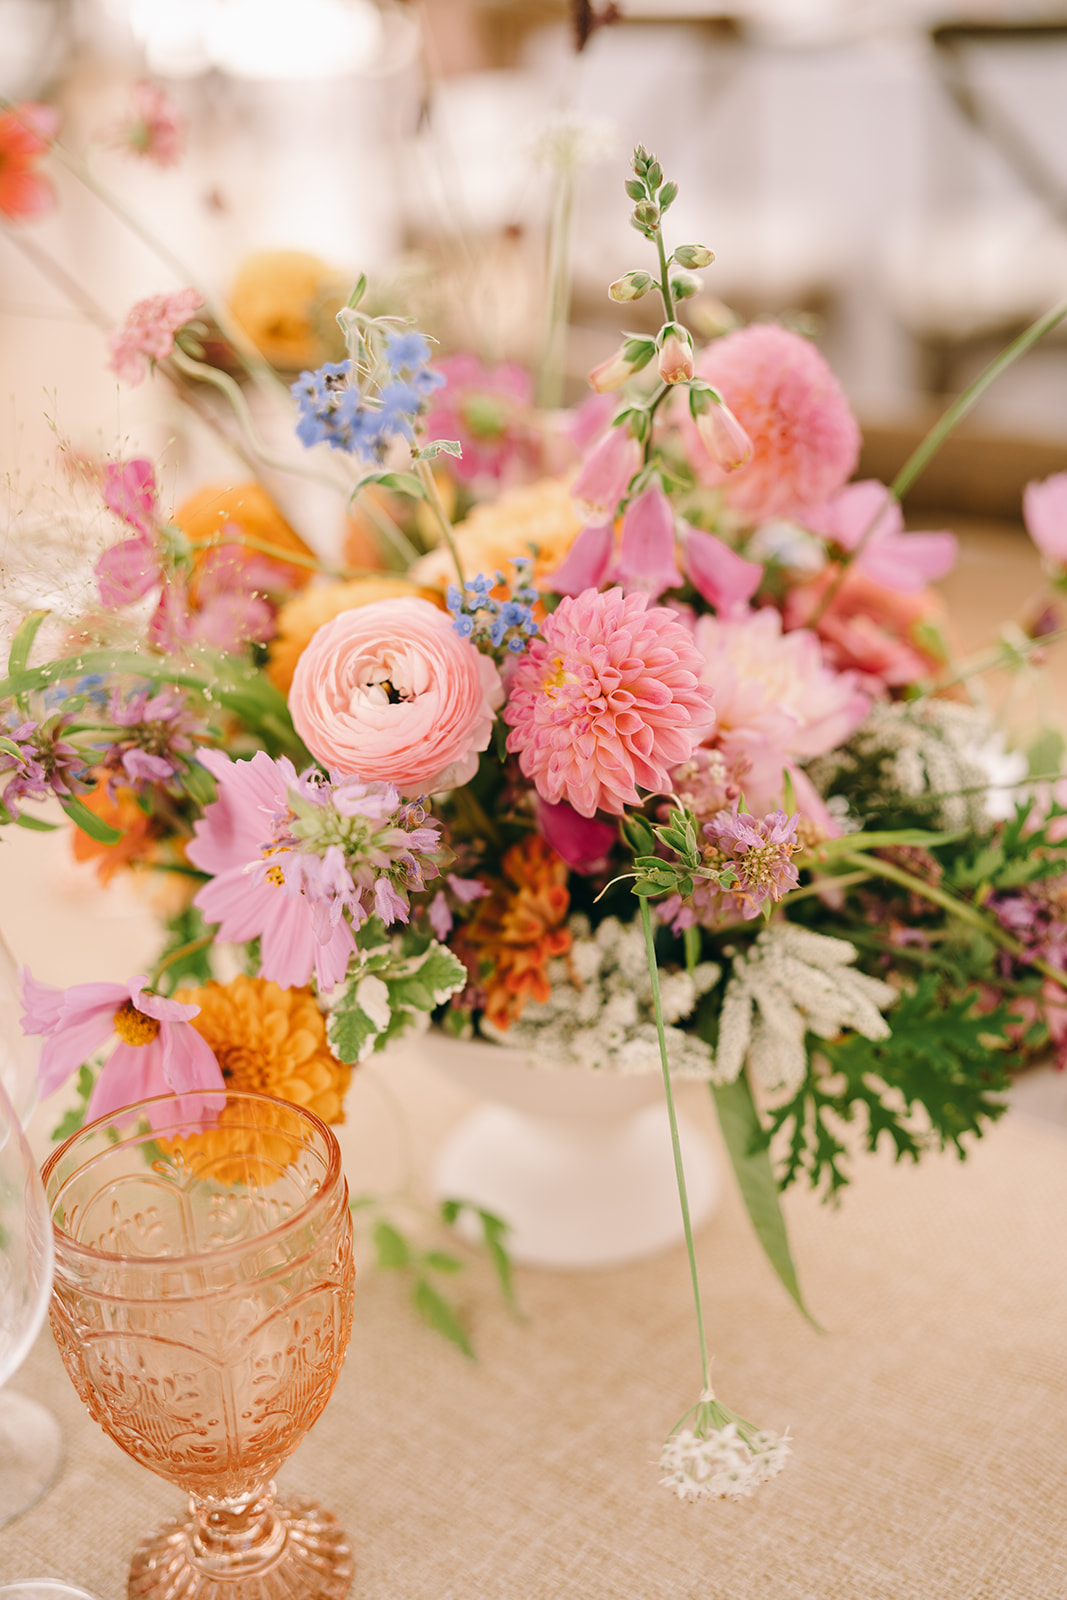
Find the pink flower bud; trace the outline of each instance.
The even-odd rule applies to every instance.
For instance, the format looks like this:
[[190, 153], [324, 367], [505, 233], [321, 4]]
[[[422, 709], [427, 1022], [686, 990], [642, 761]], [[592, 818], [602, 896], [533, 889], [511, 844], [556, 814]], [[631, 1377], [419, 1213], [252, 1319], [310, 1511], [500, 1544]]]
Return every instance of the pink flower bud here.
[[607, 360], [601, 363], [590, 372], [588, 381], [593, 390], [600, 394], [606, 393], [620, 388], [633, 373], [633, 364], [626, 360], [621, 349]]
[[643, 452], [640, 444], [625, 424], [609, 427], [587, 455], [571, 491], [573, 498], [585, 507], [591, 518], [613, 518], [618, 504], [630, 481], [641, 465]]
[[752, 443], [747, 433], [730, 409], [723, 402], [712, 400], [710, 404], [696, 415], [694, 420], [701, 440], [713, 460], [723, 471], [733, 471], [744, 465], [752, 455]]
[[665, 338], [659, 352], [658, 371], [663, 383], [672, 384], [691, 380], [694, 371], [692, 347], [688, 340], [672, 332]]

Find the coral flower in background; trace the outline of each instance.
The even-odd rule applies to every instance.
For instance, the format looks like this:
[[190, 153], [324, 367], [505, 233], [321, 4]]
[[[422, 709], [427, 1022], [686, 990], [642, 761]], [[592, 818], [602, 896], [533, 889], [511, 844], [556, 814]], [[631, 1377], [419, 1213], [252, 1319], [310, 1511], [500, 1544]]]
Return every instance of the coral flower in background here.
[[90, 1120], [117, 1112], [125, 1107], [153, 1096], [171, 1094], [191, 1095], [223, 1088], [224, 1082], [217, 1060], [205, 1040], [188, 1024], [200, 1008], [146, 991], [147, 977], [135, 976], [126, 984], [88, 983], [61, 990], [38, 981], [24, 968], [22, 1026], [26, 1033], [46, 1036], [37, 1071], [41, 1094], [50, 1095], [114, 1034], [119, 1041], [96, 1080], [86, 1112]]
[[437, 360], [436, 369], [447, 381], [432, 401], [424, 426], [428, 440], [457, 439], [462, 447], [462, 457], [450, 460], [450, 469], [463, 481], [493, 485], [527, 463], [532, 451], [529, 423], [532, 400], [532, 381], [527, 370], [511, 362], [488, 368], [471, 354], [458, 354]]
[[[172, 518], [194, 547], [194, 593], [200, 575], [208, 572], [215, 587], [286, 594], [305, 587], [314, 572], [314, 554], [291, 526], [275, 503], [257, 481], [250, 480], [237, 483], [212, 483], [203, 486], [177, 506]], [[277, 553], [257, 549], [257, 543], [276, 547]], [[300, 559], [292, 561], [285, 560], [287, 550]]]
[[769, 517], [794, 517], [825, 502], [847, 482], [857, 464], [860, 432], [847, 400], [825, 359], [810, 341], [776, 324], [756, 324], [715, 339], [697, 358], [696, 372], [713, 385], [752, 444], [751, 458], [730, 471], [713, 461], [687, 408], [679, 421], [692, 465], [705, 484], [722, 485], [727, 503], [756, 522]]
[[650, 606], [644, 593], [625, 596], [617, 587], [602, 595], [593, 590], [562, 601], [513, 670], [504, 718], [511, 728], [507, 743], [542, 798], [552, 804], [566, 800], [581, 816], [590, 817], [599, 809], [620, 815], [626, 806], [642, 804], [638, 788], [657, 793], [669, 789], [669, 770], [687, 760], [715, 724], [711, 693], [700, 681], [703, 662], [690, 633], [670, 609]]
[[11, 221], [43, 215], [55, 206], [55, 191], [51, 181], [35, 169], [38, 161], [47, 151], [58, 131], [59, 115], [53, 107], [34, 103], [23, 103], [0, 115], [0, 214]]
[[829, 571], [787, 595], [784, 610], [785, 626], [791, 630], [813, 625], [819, 634], [826, 662], [840, 671], [855, 671], [866, 692], [877, 695], [915, 682], [944, 663], [944, 652], [938, 646], [937, 635], [947, 616], [944, 603], [935, 591], [906, 592], [873, 582], [864, 572], [850, 568], [825, 609], [822, 604], [835, 575]]
[[1043, 556], [1053, 565], [1059, 567], [1067, 567], [1067, 471], [1052, 476], [1042, 482], [1031, 482], [1026, 486], [1023, 499], [1023, 516], [1028, 533]]
[[186, 135], [186, 120], [174, 100], [162, 86], [149, 80], [142, 80], [133, 85], [128, 113], [125, 119], [109, 132], [109, 143], [162, 168], [176, 166], [184, 152]]
[[173, 352], [176, 334], [193, 319], [205, 302], [196, 289], [188, 288], [171, 293], [155, 295], [136, 302], [129, 311], [122, 325], [109, 335], [108, 344], [110, 353], [109, 368], [123, 381], [133, 386], [139, 384], [149, 372], [151, 363], [166, 359]]

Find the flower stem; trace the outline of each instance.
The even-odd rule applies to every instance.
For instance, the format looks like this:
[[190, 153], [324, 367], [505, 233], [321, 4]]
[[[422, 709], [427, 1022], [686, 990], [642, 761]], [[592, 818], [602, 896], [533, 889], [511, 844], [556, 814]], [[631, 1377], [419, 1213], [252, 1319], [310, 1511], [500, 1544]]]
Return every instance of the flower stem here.
[[151, 980], [151, 987], [155, 988], [162, 973], [169, 967], [178, 961], [202, 949], [209, 947], [214, 941], [214, 934], [209, 934], [197, 938], [182, 945], [172, 951], [158, 962], [153, 970]]
[[461, 591], [466, 581], [460, 560], [451, 522], [443, 504], [430, 466], [424, 459], [416, 462], [416, 471], [425, 491], [427, 500], [434, 513], [455, 568]]
[[669, 271], [663, 239], [662, 226], [657, 224], [655, 232], [655, 236], [659, 259], [660, 273], [659, 288], [664, 307], [665, 317], [666, 322], [673, 322], [675, 318], [675, 310], [669, 280]]
[[550, 230], [549, 255], [549, 298], [546, 332], [537, 390], [537, 403], [541, 409], [555, 409], [562, 405], [567, 328], [571, 294], [571, 240], [575, 176], [570, 162], [561, 162], [558, 172], [556, 193]]
[[676, 1176], [692, 1283], [704, 1389], [710, 1388], [710, 1371], [703, 1318], [702, 1305], [685, 1176], [680, 1146], [667, 1049], [651, 915], [648, 896], [640, 896], [640, 906], [665, 1093], [669, 1119]]

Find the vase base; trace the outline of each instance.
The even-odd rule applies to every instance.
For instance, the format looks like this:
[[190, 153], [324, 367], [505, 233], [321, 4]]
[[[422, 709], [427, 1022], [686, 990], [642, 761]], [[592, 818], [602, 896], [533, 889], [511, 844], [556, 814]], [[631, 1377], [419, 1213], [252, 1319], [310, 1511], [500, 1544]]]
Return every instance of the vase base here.
[[191, 1541], [197, 1527], [195, 1518], [171, 1519], [141, 1543], [133, 1555], [128, 1582], [128, 1600], [345, 1600], [354, 1574], [354, 1557], [349, 1541], [333, 1516], [308, 1500], [294, 1499], [275, 1506], [285, 1525], [286, 1537], [275, 1559], [259, 1571], [227, 1577], [206, 1572], [196, 1563]]
[[[652, 1256], [684, 1239], [667, 1110], [659, 1103], [624, 1118], [571, 1120], [535, 1116], [500, 1105], [484, 1105], [461, 1124], [439, 1153], [433, 1180], [437, 1197], [466, 1200], [501, 1217], [511, 1228], [506, 1245], [513, 1259], [528, 1264], [568, 1269], [618, 1265]], [[697, 1227], [712, 1214], [720, 1186], [714, 1155], [703, 1133], [681, 1114], [678, 1121], [692, 1223]], [[476, 1219], [461, 1213], [460, 1227], [473, 1238], [481, 1237]]]

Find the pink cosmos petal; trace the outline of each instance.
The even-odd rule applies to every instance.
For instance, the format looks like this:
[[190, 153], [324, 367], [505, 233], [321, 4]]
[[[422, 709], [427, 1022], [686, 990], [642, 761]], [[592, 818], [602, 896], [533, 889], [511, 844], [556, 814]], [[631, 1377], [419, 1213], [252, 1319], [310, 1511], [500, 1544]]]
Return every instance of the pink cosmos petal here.
[[134, 458], [122, 463], [110, 463], [105, 467], [102, 488], [103, 501], [111, 511], [144, 535], [149, 535], [155, 527], [157, 495], [153, 464], [147, 458]]
[[286, 790], [298, 784], [296, 770], [286, 757], [276, 761], [260, 750], [251, 759], [234, 762], [220, 750], [199, 750], [198, 759], [217, 781], [219, 798], [206, 807], [202, 818], [194, 825], [195, 838], [186, 849], [191, 864], [214, 876], [236, 866], [242, 869], [250, 861], [259, 859], [264, 846], [270, 842], [273, 819], [287, 808]]
[[88, 1103], [86, 1115], [89, 1121], [117, 1114], [130, 1106], [150, 1097], [169, 1094], [170, 1088], [164, 1075], [162, 1046], [158, 1037], [143, 1047], [121, 1043], [117, 1046], [97, 1078]]
[[137, 1010], [161, 1023], [187, 1022], [200, 1013], [200, 1007], [194, 1004], [181, 1002], [156, 994], [145, 993], [146, 979], [133, 979], [130, 985], [130, 997]]
[[612, 573], [612, 581], [620, 582], [626, 591], [644, 591], [654, 602], [665, 589], [679, 587], [683, 580], [675, 561], [675, 529], [672, 508], [661, 488], [651, 487], [634, 498], [628, 506], [623, 518], [619, 555]]
[[102, 604], [109, 609], [116, 609], [139, 599], [162, 580], [162, 573], [154, 541], [146, 535], [122, 541], [104, 551], [95, 563], [94, 568]]
[[901, 507], [881, 482], [871, 479], [848, 484], [821, 506], [811, 509], [804, 518], [806, 526], [849, 553], [853, 552], [865, 535], [870, 539], [888, 534], [901, 534], [904, 525]]
[[82, 1011], [75, 1021], [60, 1023], [58, 1030], [43, 1044], [38, 1065], [38, 1082], [41, 1095], [46, 1097], [56, 1091], [110, 1037], [115, 1012], [126, 997], [123, 991], [118, 1000], [100, 1005], [97, 1009]]
[[686, 525], [683, 534], [684, 560], [689, 577], [697, 591], [722, 615], [746, 607], [756, 592], [763, 577], [763, 565], [745, 559], [715, 535]]
[[863, 544], [854, 566], [876, 584], [905, 593], [916, 592], [947, 574], [955, 562], [958, 546], [955, 535], [947, 531], [905, 534], [902, 509], [883, 484], [875, 480], [865, 480], [847, 486], [821, 507], [807, 513], [806, 525], [850, 554]]
[[447, 882], [461, 904], [467, 904], [487, 896], [491, 892], [486, 884], [478, 879], [462, 879], [449, 872], [446, 876]]
[[566, 801], [554, 805], [539, 799], [537, 811], [539, 831], [554, 851], [574, 870], [586, 875], [594, 873], [603, 867], [617, 837], [616, 828], [598, 819], [582, 817]]
[[904, 593], [916, 593], [946, 575], [954, 566], [958, 552], [958, 542], [954, 533], [947, 531], [889, 534], [873, 539], [857, 559], [857, 567], [872, 581]]
[[612, 523], [588, 524], [578, 535], [560, 566], [545, 579], [545, 586], [559, 594], [574, 596], [589, 588], [599, 588], [606, 576], [614, 548], [614, 532]]
[[225, 1080], [213, 1051], [198, 1031], [185, 1021], [162, 1026], [156, 1042], [162, 1044], [162, 1075], [170, 1091], [182, 1094], [199, 1090], [221, 1090], [225, 1088]]
[[51, 1033], [59, 1023], [64, 1001], [64, 991], [35, 979], [26, 965], [21, 968], [21, 997], [23, 1008], [21, 1024], [24, 1033], [32, 1035]]
[[1027, 484], [1023, 498], [1023, 516], [1028, 531], [1035, 545], [1050, 562], [1067, 565], [1067, 471], [1052, 476], [1042, 482], [1035, 481]]

